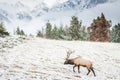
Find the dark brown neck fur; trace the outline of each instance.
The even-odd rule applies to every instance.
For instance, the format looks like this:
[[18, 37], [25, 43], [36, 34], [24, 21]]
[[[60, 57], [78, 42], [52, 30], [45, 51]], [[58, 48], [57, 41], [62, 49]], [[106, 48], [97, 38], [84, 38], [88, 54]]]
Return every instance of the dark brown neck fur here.
[[73, 59], [69, 59], [68, 62], [68, 64], [74, 65], [74, 60]]

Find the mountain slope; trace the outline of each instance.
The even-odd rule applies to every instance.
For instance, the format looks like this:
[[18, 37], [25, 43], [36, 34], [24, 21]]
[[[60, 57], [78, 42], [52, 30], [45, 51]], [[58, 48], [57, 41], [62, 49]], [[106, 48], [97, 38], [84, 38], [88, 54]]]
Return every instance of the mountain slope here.
[[[0, 17], [0, 20], [7, 21], [3, 18], [5, 17], [10, 21], [15, 20], [13, 19], [20, 20], [24, 20], [22, 21], [26, 20], [29, 21], [30, 20], [37, 15], [39, 15], [39, 13], [43, 13], [43, 12], [47, 11], [48, 7], [46, 7], [46, 5], [42, 2], [40, 2], [32, 8], [25, 4], [21, 1], [16, 1], [11, 3], [7, 2], [1, 2], [0, 5], [0, 14], [4, 16], [2, 17]], [[3, 12], [4, 10], [4, 14]], [[8, 15], [5, 15], [6, 14]]]
[[[4, 49], [8, 51], [5, 52], [0, 54], [0, 80], [22, 80], [67, 80], [110, 80], [119, 80], [120, 78], [120, 57], [119, 59], [120, 54], [119, 52], [120, 48], [120, 44], [114, 43], [105, 43], [93, 42], [73, 41], [63, 41], [49, 40], [37, 38], [35, 38], [27, 41], [23, 41], [26, 42], [18, 45], [20, 46], [17, 46], [11, 49]], [[75, 74], [73, 71], [73, 66], [71, 65], [64, 65], [64, 63], [66, 56], [66, 49], [69, 48], [76, 51], [74, 52], [76, 53], [71, 54], [70, 58], [72, 58], [81, 55], [82, 57], [92, 61], [95, 69], [96, 77], [91, 73], [91, 71], [89, 75], [85, 75], [87, 74], [87, 69], [83, 67], [80, 67], [80, 73], [77, 72], [77, 68], [75, 68], [76, 72]]]
[[[22, 19], [22, 16], [24, 18], [28, 18], [25, 16], [29, 16], [30, 18], [29, 9], [28, 7], [24, 5], [19, 1], [19, 2], [14, 3], [16, 4], [4, 3], [0, 3], [0, 10], [5, 12], [3, 13], [8, 15], [4, 15], [5, 18], [6, 16], [9, 20], [10, 22], [12, 18], [13, 19]], [[2, 14], [1, 11], [0, 14]], [[1, 18], [2, 20], [2, 17]]]
[[47, 13], [49, 9], [45, 3], [41, 3], [37, 5], [36, 5], [32, 11], [31, 12], [34, 17], [40, 17], [42, 14], [43, 16], [46, 11]]
[[[83, 21], [83, 25], [88, 26], [91, 24], [93, 19], [98, 17], [103, 12], [108, 20], [110, 20], [114, 23], [112, 23], [113, 25], [117, 24], [120, 20], [120, 18], [117, 16], [120, 16], [120, 12], [119, 10], [120, 4], [119, 6], [120, 2], [119, 0], [114, 2], [111, 0], [112, 1], [108, 1], [108, 2], [103, 4], [99, 4], [94, 7], [87, 9], [89, 8], [83, 8], [85, 9], [81, 11], [79, 8], [75, 9], [67, 9], [65, 10], [61, 7], [63, 10], [57, 11], [59, 12], [53, 11], [49, 11], [51, 12], [47, 13], [44, 15], [42, 17], [43, 20], [52, 20], [50, 21], [54, 24], [57, 23], [59, 25], [61, 23], [65, 24], [69, 26], [70, 23], [69, 23], [71, 19], [71, 16], [75, 16], [79, 17], [79, 19]], [[89, 3], [89, 0], [88, 1]]]
[[51, 10], [53, 11], [57, 11], [68, 10], [73, 9], [71, 10], [75, 9], [79, 9], [80, 11], [84, 9], [88, 9], [89, 8], [94, 7], [99, 4], [102, 4], [108, 2], [108, 0], [69, 0], [65, 2], [57, 5], [52, 8]]
[[[23, 1], [18, 1], [18, 0], [10, 3], [6, 1], [4, 2], [0, 2], [0, 10], [2, 10], [8, 15], [3, 15], [2, 11], [0, 11], [0, 13], [2, 16], [0, 17], [1, 21], [3, 19], [3, 21], [7, 19], [4, 19], [6, 17], [10, 22], [12, 18], [13, 19], [26, 20], [30, 20], [35, 17], [40, 17], [41, 15], [45, 15], [44, 14], [52, 11], [53, 12], [63, 11], [70, 10], [78, 10], [83, 11], [81, 10], [87, 9], [93, 7], [94, 7], [99, 4], [102, 4], [108, 2], [108, 0], [95, 0], [97, 1], [91, 0], [69, 0], [63, 3], [55, 4], [57, 5], [51, 8], [51, 9], [47, 7], [47, 5], [43, 2], [40, 1], [34, 6], [32, 8], [26, 4], [25, 5], [25, 1], [21, 0]], [[27, 3], [32, 2], [32, 0], [30, 1]], [[34, 0], [33, 2], [35, 2]], [[3, 16], [5, 17], [2, 17]]]

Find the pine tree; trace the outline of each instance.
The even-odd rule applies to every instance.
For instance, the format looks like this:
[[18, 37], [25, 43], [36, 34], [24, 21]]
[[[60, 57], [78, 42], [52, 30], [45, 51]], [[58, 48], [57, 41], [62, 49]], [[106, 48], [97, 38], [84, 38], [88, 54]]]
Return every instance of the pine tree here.
[[46, 38], [51, 38], [51, 34], [52, 26], [49, 21], [46, 23]]
[[18, 26], [16, 32], [17, 35], [21, 35], [21, 32]]
[[88, 26], [88, 31], [90, 35], [90, 40], [93, 41], [99, 41], [104, 42], [108, 41], [106, 42], [110, 41], [110, 26], [111, 26], [109, 21], [107, 21], [103, 13], [101, 13], [101, 17], [97, 17], [99, 18], [93, 20], [93, 22], [89, 28]]
[[37, 37], [44, 37], [42, 32], [40, 31], [37, 32]]
[[73, 16], [71, 22], [69, 30], [69, 34], [72, 40], [76, 40], [81, 39], [80, 29], [81, 27], [81, 23], [83, 22], [79, 22], [77, 17]]
[[53, 39], [59, 39], [59, 34], [58, 29], [56, 25], [55, 24], [53, 30], [52, 28], [51, 37]]
[[9, 34], [6, 30], [2, 21], [0, 24], [0, 37], [7, 36], [9, 36]]
[[21, 35], [25, 35], [24, 31], [22, 29], [21, 31]]
[[84, 40], [89, 40], [89, 38], [88, 31], [87, 31], [85, 26], [82, 26], [81, 29], [81, 39]]
[[2, 21], [0, 24], [0, 31], [1, 33], [5, 31], [6, 31], [6, 28], [5, 30], [4, 25]]
[[58, 35], [59, 39], [64, 39], [65, 33], [65, 31], [62, 24], [61, 24], [59, 28], [58, 29]]
[[24, 31], [18, 27], [17, 26], [16, 34], [19, 35], [25, 35]]
[[120, 23], [119, 23], [113, 27], [111, 32], [112, 38], [112, 40], [110, 41], [115, 42], [119, 42], [120, 44]]

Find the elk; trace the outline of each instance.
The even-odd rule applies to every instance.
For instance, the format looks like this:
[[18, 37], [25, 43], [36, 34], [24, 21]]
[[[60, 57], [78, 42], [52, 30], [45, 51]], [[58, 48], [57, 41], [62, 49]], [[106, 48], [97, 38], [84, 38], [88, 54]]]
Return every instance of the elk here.
[[77, 67], [78, 67], [78, 73], [80, 73], [80, 66], [86, 67], [88, 71], [87, 76], [90, 72], [91, 70], [93, 72], [94, 76], [96, 76], [94, 71], [93, 68], [92, 62], [88, 60], [84, 59], [80, 56], [70, 59], [68, 59], [72, 53], [76, 52], [69, 49], [67, 52], [67, 57], [64, 63], [65, 64], [75, 65], [73, 67], [73, 72], [75, 72], [74, 68]]

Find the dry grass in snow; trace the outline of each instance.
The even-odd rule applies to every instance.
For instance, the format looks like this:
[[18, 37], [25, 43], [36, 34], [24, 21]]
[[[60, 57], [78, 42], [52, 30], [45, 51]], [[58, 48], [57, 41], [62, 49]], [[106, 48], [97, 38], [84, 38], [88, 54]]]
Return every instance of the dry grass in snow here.
[[[63, 41], [49, 40], [37, 38], [35, 38], [27, 41], [26, 43], [20, 44], [11, 49], [8, 49], [6, 52], [0, 53], [0, 80], [120, 80], [120, 44], [116, 43], [105, 43], [93, 42], [73, 41]], [[80, 68], [81, 72], [82, 73], [78, 73], [76, 67], [76, 72], [75, 74], [72, 70], [73, 66], [71, 65], [65, 65], [63, 64], [65, 60], [66, 56], [66, 49], [69, 48], [76, 51], [74, 52], [76, 53], [71, 54], [70, 58], [80, 55], [87, 59], [92, 61], [94, 65], [96, 76], [95, 78], [92, 72], [87, 76], [87, 69], [83, 67]]]

